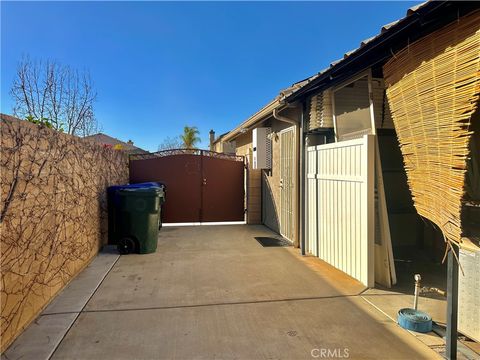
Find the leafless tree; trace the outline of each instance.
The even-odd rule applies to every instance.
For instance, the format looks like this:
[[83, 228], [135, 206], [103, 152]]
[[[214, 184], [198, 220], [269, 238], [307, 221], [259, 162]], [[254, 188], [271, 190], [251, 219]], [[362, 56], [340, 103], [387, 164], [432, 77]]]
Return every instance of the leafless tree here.
[[180, 137], [170, 137], [168, 135], [158, 147], [158, 151], [168, 150], [179, 149], [183, 147]]
[[69, 134], [80, 136], [85, 136], [97, 132], [98, 124], [95, 117], [93, 105], [97, 95], [87, 71], [80, 71], [53, 61], [34, 61], [25, 56], [18, 64], [17, 72], [10, 92], [15, 102], [13, 112], [16, 117], [33, 119], [37, 121], [48, 121], [53, 128], [64, 131]]

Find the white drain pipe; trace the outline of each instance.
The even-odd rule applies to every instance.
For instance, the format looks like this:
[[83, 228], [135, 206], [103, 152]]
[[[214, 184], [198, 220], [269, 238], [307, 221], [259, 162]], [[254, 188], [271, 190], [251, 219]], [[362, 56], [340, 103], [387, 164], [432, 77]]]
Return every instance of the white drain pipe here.
[[284, 116], [279, 115], [278, 113], [278, 109], [276, 108], [275, 107], [272, 114], [274, 118], [280, 121], [286, 122], [294, 125], [298, 125], [298, 121], [295, 120]]
[[414, 299], [414, 303], [413, 307], [416, 311], [417, 310], [418, 304], [418, 299], [421, 287], [420, 280], [421, 282], [421, 275], [419, 274], [415, 274], [414, 276], [415, 282]]

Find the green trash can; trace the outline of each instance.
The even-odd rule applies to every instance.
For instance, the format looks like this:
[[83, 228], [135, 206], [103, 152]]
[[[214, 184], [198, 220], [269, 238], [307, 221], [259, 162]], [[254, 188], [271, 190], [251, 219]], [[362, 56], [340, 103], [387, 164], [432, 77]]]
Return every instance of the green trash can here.
[[120, 198], [120, 234], [117, 247], [121, 254], [136, 253], [144, 254], [156, 252], [160, 220], [160, 209], [162, 190], [158, 188], [132, 188], [128, 189], [118, 190], [118, 194]]

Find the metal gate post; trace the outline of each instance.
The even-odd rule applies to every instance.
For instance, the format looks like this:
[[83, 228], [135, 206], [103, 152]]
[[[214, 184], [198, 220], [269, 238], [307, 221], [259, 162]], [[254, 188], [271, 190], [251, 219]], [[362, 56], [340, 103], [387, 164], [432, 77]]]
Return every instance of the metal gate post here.
[[249, 222], [249, 165], [247, 155], [245, 155], [244, 160], [245, 177], [244, 178], [245, 193], [244, 206], [244, 214], [245, 214], [244, 218], [246, 223], [248, 224]]
[[459, 257], [459, 248], [455, 245], [452, 244], [451, 249], [448, 255], [447, 282], [447, 318], [446, 341], [446, 358], [450, 360], [457, 360], [457, 334], [458, 306], [458, 269], [459, 265], [457, 261]]
[[200, 172], [201, 176], [200, 189], [200, 204], [199, 215], [200, 223], [204, 222], [203, 221], [203, 217], [204, 197], [204, 186], [206, 185], [206, 181], [204, 173], [203, 163], [203, 159], [204, 153], [203, 155], [203, 150], [200, 150]]
[[305, 164], [306, 158], [305, 154], [306, 148], [305, 143], [306, 139], [304, 135], [304, 120], [306, 108], [306, 102], [302, 102], [302, 108], [300, 126], [299, 142], [300, 164], [300, 188], [299, 190], [300, 198], [297, 202], [299, 210], [299, 235], [300, 239], [299, 240], [301, 252], [301, 255], [306, 255], [306, 232], [305, 211], [306, 213], [305, 204], [305, 193], [306, 180], [305, 182], [306, 174], [306, 168]]

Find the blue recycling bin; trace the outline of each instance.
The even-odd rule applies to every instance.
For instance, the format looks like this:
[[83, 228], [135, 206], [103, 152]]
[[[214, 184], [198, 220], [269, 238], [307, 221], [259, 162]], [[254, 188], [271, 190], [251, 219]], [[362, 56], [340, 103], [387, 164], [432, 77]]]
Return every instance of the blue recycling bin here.
[[[159, 182], [146, 182], [142, 183], [110, 186], [107, 189], [108, 224], [108, 244], [113, 245], [117, 244], [119, 233], [121, 228], [119, 222], [121, 220], [120, 213], [121, 199], [119, 195], [119, 190], [142, 188], [156, 188], [160, 189], [160, 203], [162, 206], [166, 199], [166, 189], [165, 185]], [[160, 217], [159, 228], [162, 224], [161, 220], [161, 205], [160, 207]]]

